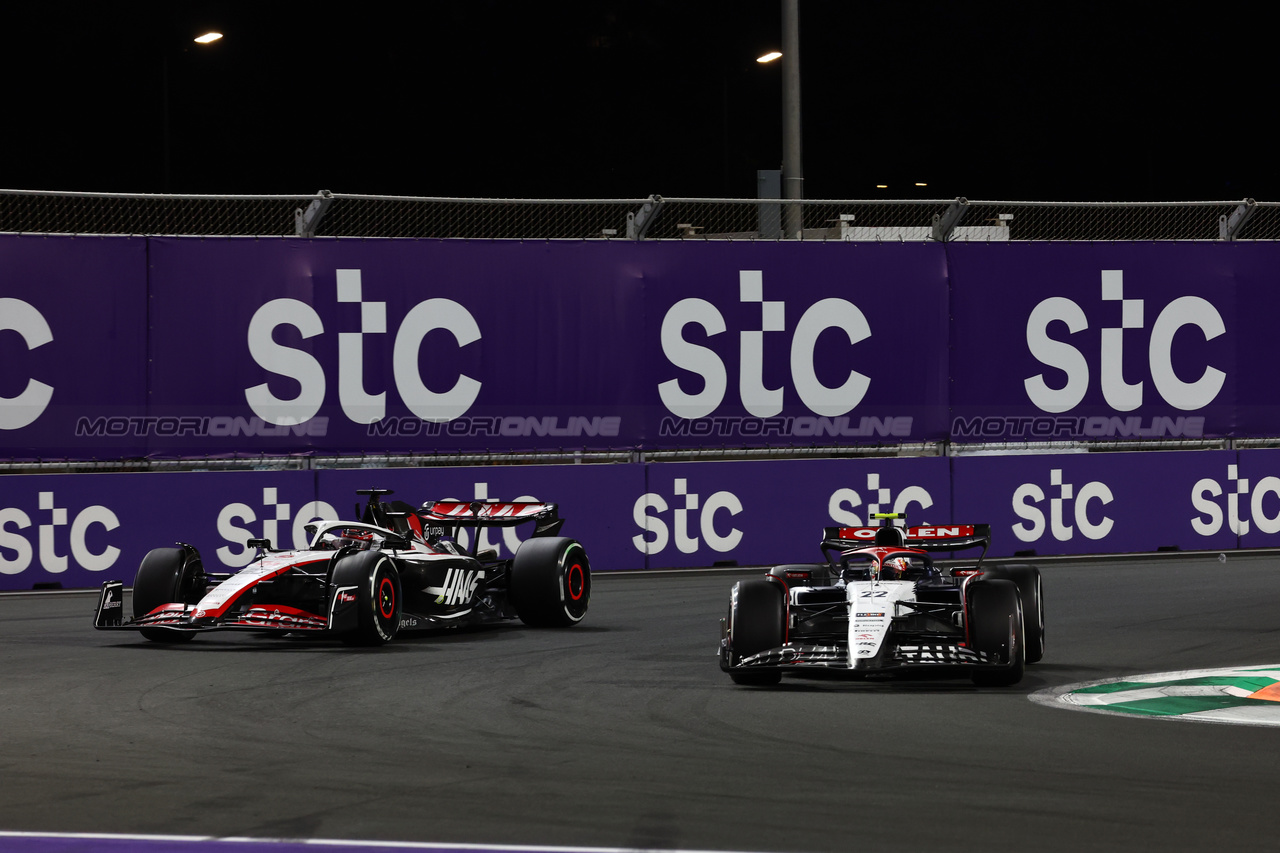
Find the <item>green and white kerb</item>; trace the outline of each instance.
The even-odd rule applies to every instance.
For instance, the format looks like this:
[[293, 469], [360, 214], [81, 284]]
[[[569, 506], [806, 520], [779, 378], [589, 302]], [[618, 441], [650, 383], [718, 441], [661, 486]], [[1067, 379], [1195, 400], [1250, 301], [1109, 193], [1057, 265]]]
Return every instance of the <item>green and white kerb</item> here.
[[1261, 726], [1280, 726], [1280, 665], [1259, 666], [1166, 672], [1080, 683], [1037, 691], [1028, 697], [1033, 701], [1047, 706], [1100, 713], [1203, 722]]

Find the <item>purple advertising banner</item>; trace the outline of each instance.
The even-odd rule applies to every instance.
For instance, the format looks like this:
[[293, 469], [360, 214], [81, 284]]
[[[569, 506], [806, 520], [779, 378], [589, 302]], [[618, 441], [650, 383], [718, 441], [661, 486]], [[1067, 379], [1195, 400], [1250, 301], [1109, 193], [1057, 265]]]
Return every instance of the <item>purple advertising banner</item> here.
[[106, 580], [119, 579], [130, 585], [141, 559], [150, 549], [185, 542], [198, 547], [208, 567], [243, 568], [256, 552], [245, 544], [251, 537], [266, 536], [276, 543], [304, 542], [303, 525], [317, 517], [334, 517], [334, 509], [315, 505], [315, 473], [306, 472], [218, 472], [38, 475], [11, 475], [0, 478], [0, 589], [30, 589], [40, 584], [76, 588], [96, 587]]
[[637, 369], [643, 371], [648, 420], [644, 444], [654, 447], [814, 446], [848, 444], [885, 444], [942, 439], [947, 429], [948, 290], [943, 245], [919, 243], [690, 243], [652, 246], [644, 261], [647, 334]]
[[[910, 524], [989, 523], [992, 527], [991, 556], [1139, 553], [1160, 549], [1213, 550], [1280, 546], [1280, 450], [1247, 450], [719, 462], [318, 470], [314, 471], [24, 475], [0, 477], [0, 590], [30, 589], [40, 584], [89, 589], [110, 578], [130, 582], [145, 552], [180, 541], [197, 546], [209, 568], [236, 569], [250, 562], [250, 538], [267, 538], [281, 548], [306, 544], [305, 525], [314, 520], [353, 517], [358, 489], [387, 488], [414, 506], [429, 500], [538, 500], [558, 503], [564, 534], [584, 543], [595, 571], [817, 562], [823, 526], [872, 524], [875, 512], [905, 512]], [[529, 531], [488, 531], [483, 545], [509, 557]]]
[[[49, 238], [43, 242], [3, 236], [0, 344], [7, 348], [0, 400], [0, 456], [99, 458], [311, 453], [354, 454], [893, 444], [944, 438], [947, 428], [948, 288], [941, 244], [650, 243], [196, 238]], [[895, 346], [908, 307], [912, 346]], [[82, 259], [61, 244], [99, 249]], [[53, 405], [37, 399], [46, 386], [56, 389]], [[47, 323], [58, 346], [45, 347]]]
[[630, 447], [643, 436], [641, 353], [644, 349], [643, 277], [636, 264], [598, 244], [380, 240], [190, 240], [174, 238], [152, 240], [154, 351], [151, 391], [154, 408], [175, 417], [197, 417], [206, 428], [199, 434], [151, 438], [155, 454], [184, 455], [235, 451], [357, 453]]
[[[398, 498], [419, 506], [428, 499], [507, 500], [534, 498], [559, 504], [565, 535], [584, 542], [596, 571], [645, 568], [645, 556], [630, 547], [632, 505], [644, 492], [644, 465], [619, 465], [518, 466], [327, 470], [318, 471], [25, 475], [0, 476], [0, 590], [31, 589], [39, 585], [89, 589], [113, 578], [131, 584], [140, 561], [150, 549], [185, 542], [198, 548], [208, 569], [223, 571], [244, 567], [257, 552], [246, 544], [252, 538], [268, 538], [276, 547], [301, 547], [307, 543], [306, 524], [319, 519], [353, 518], [358, 489], [394, 489]], [[517, 528], [513, 531], [490, 531], [488, 545], [509, 557], [529, 531]]]
[[7, 236], [0, 239], [0, 458], [115, 458], [144, 456], [146, 440], [131, 430], [127, 417], [146, 415], [147, 317], [147, 239], [138, 237]]
[[[1265, 317], [1280, 308], [1274, 284], [1252, 276], [1247, 299], [1232, 269], [1240, 254], [1231, 243], [1028, 243], [980, 244], [950, 243], [947, 250], [952, 285], [951, 438], [957, 442], [1175, 439], [1234, 435], [1238, 416], [1237, 387], [1265, 380], [1270, 387], [1272, 371], [1265, 362], [1245, 362], [1236, 357], [1242, 338], [1236, 315], [1243, 304]], [[1258, 251], [1268, 259], [1273, 280], [1280, 248], [1272, 244]], [[1280, 422], [1270, 422], [1268, 434], [1275, 434]]]
[[280, 454], [370, 454], [821, 446], [929, 441], [1147, 440], [1280, 435], [1280, 402], [1269, 351], [1270, 318], [1280, 313], [1280, 245], [1269, 243], [838, 243], [690, 241], [489, 241], [82, 237], [0, 236], [0, 458], [83, 459]]
[[1277, 286], [1278, 246], [1268, 243], [1230, 243], [1225, 249], [1221, 263], [1231, 271], [1237, 302], [1231, 329], [1237, 351], [1236, 364], [1241, 376], [1236, 385], [1237, 410], [1235, 437], [1271, 437], [1280, 434], [1280, 371], [1277, 367], [1275, 319], [1280, 311], [1280, 290]]
[[633, 530], [628, 542], [637, 554], [647, 555], [649, 567], [690, 567], [726, 563], [744, 565], [822, 561], [820, 543], [824, 526], [872, 524], [875, 512], [905, 512], [911, 524], [939, 524], [952, 520], [947, 459], [939, 458], [880, 458], [866, 459], [666, 463], [647, 465], [647, 490], [631, 507]]
[[1239, 450], [1239, 465], [1231, 465], [1195, 482], [1192, 487], [1192, 501], [1197, 515], [1192, 525], [1197, 531], [1212, 534], [1225, 527], [1239, 534], [1240, 547], [1280, 547], [1280, 450], [1268, 449]]
[[1172, 546], [1182, 550], [1233, 549], [1241, 545], [1230, 523], [1224, 523], [1237, 499], [1225, 491], [1236, 487], [1237, 454], [1233, 451], [1097, 453], [957, 457], [952, 459], [953, 499], [964, 513], [992, 523], [992, 556], [1009, 556], [1021, 551], [1044, 555], [1151, 552]]
[[[732, 243], [629, 244], [426, 241], [305, 241], [189, 240], [153, 239], [152, 409], [209, 425], [205, 435], [152, 436], [153, 453], [183, 455], [222, 452], [244, 445], [265, 452], [419, 452], [892, 443], [942, 437], [945, 431], [947, 300], [944, 256], [940, 246], [915, 244], [801, 246], [783, 243], [759, 244], [747, 253]], [[871, 329], [898, 324], [902, 304], [911, 304], [911, 327], [927, 345], [896, 348], [888, 358]], [[233, 288], [235, 299], [209, 299]]]
[[[240, 569], [253, 557], [247, 540], [266, 537], [281, 548], [305, 544], [305, 525], [318, 518], [351, 518], [356, 511], [357, 489], [391, 488], [396, 498], [418, 506], [428, 500], [539, 500], [558, 503], [565, 534], [584, 543], [595, 571], [818, 561], [822, 527], [832, 524], [863, 524], [877, 511], [906, 511], [912, 523], [943, 523], [950, 518], [948, 464], [944, 458], [837, 460], [318, 470], [313, 472], [203, 472], [148, 474], [18, 475], [0, 478], [0, 589], [30, 589], [39, 584], [86, 589], [111, 578], [130, 582], [145, 552], [180, 541], [197, 546], [209, 568]], [[528, 530], [486, 531], [483, 545], [510, 557]]]

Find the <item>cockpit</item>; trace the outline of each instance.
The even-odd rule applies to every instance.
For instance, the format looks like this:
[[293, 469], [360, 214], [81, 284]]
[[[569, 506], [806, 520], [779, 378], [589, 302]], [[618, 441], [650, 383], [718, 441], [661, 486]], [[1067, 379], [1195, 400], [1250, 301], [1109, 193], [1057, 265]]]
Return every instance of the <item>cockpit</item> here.
[[373, 550], [381, 548], [389, 532], [374, 527], [359, 525], [334, 525], [321, 528], [315, 535], [311, 544], [311, 550], [338, 550], [344, 548], [353, 548], [357, 550]]
[[916, 581], [939, 577], [940, 573], [928, 555], [920, 551], [885, 550], [874, 548], [850, 552], [843, 555], [840, 564], [840, 581], [869, 580], [905, 580]]

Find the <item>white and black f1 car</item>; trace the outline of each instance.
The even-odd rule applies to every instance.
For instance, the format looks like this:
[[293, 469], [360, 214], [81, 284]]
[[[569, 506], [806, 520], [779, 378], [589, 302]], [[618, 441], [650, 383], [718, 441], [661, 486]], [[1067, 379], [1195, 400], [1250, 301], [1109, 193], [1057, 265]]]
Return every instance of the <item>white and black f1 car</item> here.
[[[556, 536], [563, 522], [554, 503], [428, 502], [418, 509], [402, 501], [380, 501], [390, 490], [361, 490], [369, 499], [359, 522], [331, 521], [308, 525], [309, 545], [301, 550], [276, 550], [267, 539], [250, 540], [258, 555], [242, 570], [226, 573], [207, 571], [196, 548], [186, 544], [151, 550], [141, 562], [132, 587], [132, 618], [124, 618], [123, 581], [104, 582], [94, 621], [96, 629], [137, 631], [150, 640], [179, 643], [209, 630], [238, 630], [338, 637], [351, 644], [381, 645], [401, 631], [481, 624], [517, 618], [532, 626], [564, 627], [584, 618], [590, 599], [591, 573], [585, 548], [575, 540]], [[532, 523], [532, 534], [509, 560], [500, 560], [492, 549], [478, 550], [481, 528], [505, 528]], [[466, 551], [455, 542], [460, 528], [470, 530], [471, 547]]]
[[[1028, 565], [983, 566], [982, 560], [990, 541], [990, 525], [963, 525], [907, 528], [901, 514], [881, 514], [882, 527], [825, 527], [821, 548], [828, 563], [771, 567], [764, 579], [741, 581], [734, 585], [727, 617], [722, 622], [719, 664], [737, 684], [776, 685], [785, 671], [822, 669], [864, 674], [950, 669], [969, 671], [976, 685], [1007, 686], [1021, 681], [1025, 665], [1042, 659], [1045, 635], [1040, 572]], [[976, 564], [944, 570], [934, 565], [930, 552], [954, 551], [982, 547]]]

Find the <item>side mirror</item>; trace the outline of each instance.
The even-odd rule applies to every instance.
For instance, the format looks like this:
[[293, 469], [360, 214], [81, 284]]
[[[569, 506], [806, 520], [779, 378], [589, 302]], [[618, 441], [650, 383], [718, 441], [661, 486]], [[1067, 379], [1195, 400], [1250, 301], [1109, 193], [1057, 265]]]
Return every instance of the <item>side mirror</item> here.
[[392, 535], [384, 538], [382, 545], [383, 549], [392, 550], [408, 550], [411, 546], [405, 537], [397, 535]]

